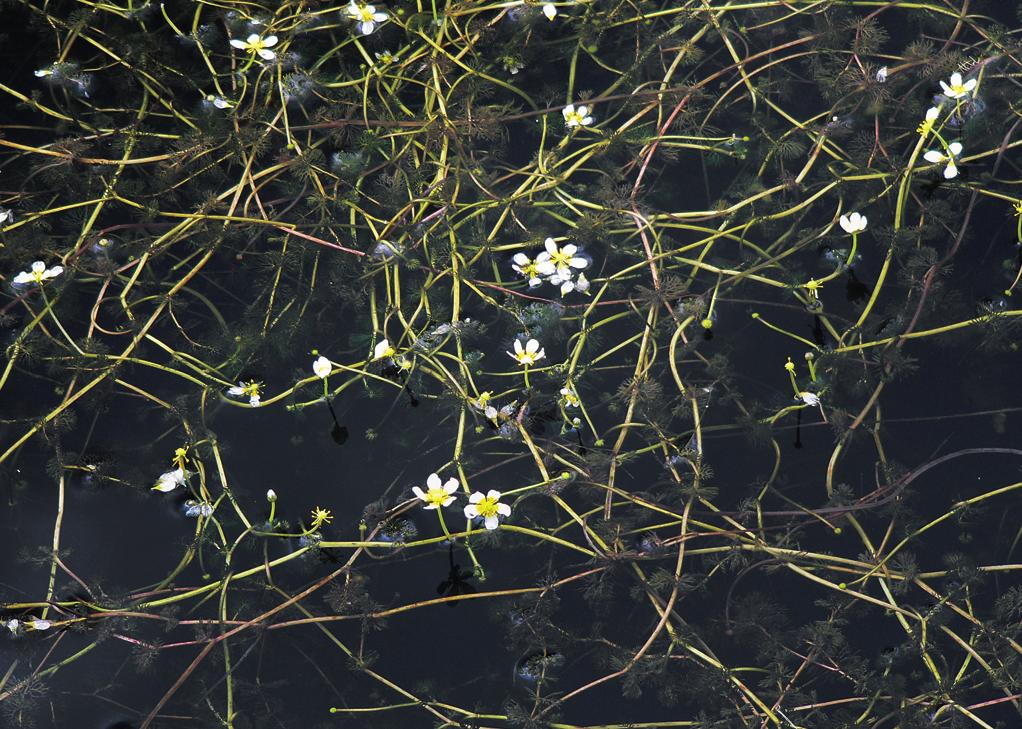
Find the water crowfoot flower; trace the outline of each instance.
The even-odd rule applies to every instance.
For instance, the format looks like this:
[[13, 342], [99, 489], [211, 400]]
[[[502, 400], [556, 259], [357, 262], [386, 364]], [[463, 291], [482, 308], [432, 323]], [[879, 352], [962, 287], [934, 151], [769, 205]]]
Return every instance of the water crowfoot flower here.
[[215, 107], [217, 109], [224, 110], [232, 107], [233, 105], [231, 102], [218, 95], [209, 94], [204, 97], [203, 102], [204, 104]]
[[839, 220], [840, 226], [846, 233], [853, 234], [860, 232], [866, 228], [867, 224], [867, 217], [857, 212], [853, 212], [848, 215], [842, 215]]
[[521, 365], [528, 366], [533, 365], [541, 359], [545, 357], [545, 350], [541, 348], [539, 342], [535, 339], [530, 338], [523, 349], [521, 340], [516, 339], [514, 343], [514, 353], [508, 351], [507, 353]]
[[246, 51], [251, 54], [257, 54], [263, 59], [268, 61], [276, 59], [275, 51], [268, 50], [278, 42], [277, 36], [271, 35], [262, 38], [257, 34], [250, 34], [246, 40], [230, 39], [230, 45], [235, 48]]
[[571, 407], [576, 408], [580, 406], [580, 400], [573, 386], [569, 384], [559, 390], [562, 397], [562, 401], [566, 407]]
[[351, 19], [355, 21], [361, 34], [368, 35], [375, 31], [378, 25], [386, 21], [388, 17], [386, 13], [381, 11], [376, 11], [375, 6], [366, 4], [358, 3], [352, 0], [343, 12]]
[[496, 422], [498, 415], [498, 411], [490, 402], [492, 395], [488, 390], [480, 394], [478, 398], [469, 400], [470, 405], [482, 413], [489, 420]]
[[542, 284], [542, 280], [540, 274], [536, 261], [530, 258], [524, 253], [520, 252], [515, 254], [513, 258], [512, 269], [529, 280], [529, 284], [530, 288], [534, 288]]
[[45, 281], [60, 275], [64, 269], [59, 264], [48, 269], [43, 261], [35, 261], [31, 266], [31, 271], [20, 272], [13, 278], [12, 283], [16, 285], [41, 284]]
[[958, 99], [970, 94], [977, 84], [977, 80], [974, 78], [964, 82], [960, 73], [956, 72], [951, 75], [948, 84], [941, 80], [940, 85], [946, 97], [953, 99]]
[[819, 406], [821, 401], [817, 394], [807, 391], [802, 391], [798, 393], [798, 398], [807, 405], [812, 406]]
[[258, 407], [260, 404], [260, 390], [262, 383], [251, 381], [249, 382], [240, 382], [238, 385], [228, 388], [227, 394], [231, 396], [237, 397], [248, 396], [250, 407]]
[[469, 503], [464, 508], [464, 513], [467, 519], [481, 518], [487, 531], [495, 529], [499, 526], [499, 517], [509, 517], [511, 513], [511, 506], [499, 502], [501, 492], [494, 490], [489, 490], [485, 496], [482, 492], [474, 492], [469, 499]]
[[929, 150], [923, 156], [926, 161], [935, 164], [947, 163], [943, 173], [945, 179], [951, 179], [957, 176], [958, 172], [955, 160], [962, 153], [962, 145], [958, 142], [952, 142], [947, 146], [945, 154], [937, 150]]
[[169, 492], [184, 484], [186, 477], [185, 471], [180, 467], [160, 475], [152, 489], [164, 493]]
[[940, 112], [938, 107], [930, 107], [927, 111], [923, 122], [917, 127], [917, 131], [924, 136], [928, 134], [932, 129], [935, 122], [938, 117]]
[[396, 354], [396, 350], [390, 344], [387, 338], [383, 339], [375, 345], [373, 359], [376, 360], [392, 357]]
[[562, 113], [567, 127], [590, 126], [593, 122], [593, 118], [589, 113], [587, 105], [580, 105], [576, 108], [573, 104], [569, 104], [562, 109]]
[[553, 238], [547, 237], [544, 242], [545, 251], [541, 252], [536, 258], [536, 268], [540, 274], [547, 276], [570, 274], [570, 269], [585, 269], [589, 264], [588, 259], [577, 255], [578, 248], [573, 244], [569, 243], [559, 248]]
[[332, 366], [329, 360], [323, 356], [319, 356], [314, 362], [312, 366], [314, 374], [318, 377], [325, 379], [328, 377], [332, 369]]
[[429, 475], [426, 481], [427, 490], [423, 491], [419, 486], [414, 486], [412, 490], [416, 497], [425, 503], [424, 509], [432, 510], [448, 506], [455, 500], [455, 493], [460, 485], [458, 479], [452, 477], [443, 484], [438, 474], [434, 473]]
[[568, 267], [563, 269], [557, 269], [556, 273], [549, 277], [548, 282], [556, 286], [560, 286], [560, 292], [563, 297], [574, 291], [581, 293], [587, 293], [591, 284], [582, 272], [578, 272], [578, 278], [573, 280], [574, 271]]

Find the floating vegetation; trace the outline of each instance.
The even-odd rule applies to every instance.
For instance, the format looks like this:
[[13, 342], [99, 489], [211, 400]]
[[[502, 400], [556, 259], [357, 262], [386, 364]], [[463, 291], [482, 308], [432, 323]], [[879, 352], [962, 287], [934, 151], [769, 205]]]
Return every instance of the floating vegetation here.
[[1022, 549], [1018, 374], [1022, 336], [1021, 42], [1014, 4], [957, 0], [682, 0], [678, 2], [320, 3], [100, 3], [4, 1], [0, 131], [0, 541], [0, 723], [5, 727], [370, 727], [862, 729], [1022, 726]]

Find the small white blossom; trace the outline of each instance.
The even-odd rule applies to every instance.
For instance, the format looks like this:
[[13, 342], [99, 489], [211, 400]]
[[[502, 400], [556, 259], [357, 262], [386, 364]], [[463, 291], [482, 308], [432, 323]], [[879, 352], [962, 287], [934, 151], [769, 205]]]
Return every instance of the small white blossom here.
[[867, 224], [867, 217], [857, 212], [853, 212], [848, 215], [842, 215], [839, 220], [841, 228], [847, 233], [852, 234], [860, 232], [866, 228]]
[[962, 151], [962, 145], [958, 142], [953, 142], [948, 145], [946, 154], [938, 150], [929, 150], [923, 155], [925, 160], [934, 164], [946, 164], [943, 174], [946, 179], [951, 179], [957, 176], [958, 170], [955, 160], [959, 157]]
[[541, 359], [545, 357], [545, 351], [540, 346], [539, 342], [534, 339], [529, 339], [523, 349], [521, 340], [516, 339], [514, 343], [515, 352], [506, 352], [521, 365], [533, 365]]
[[392, 347], [387, 339], [383, 339], [374, 346], [374, 360], [377, 360], [385, 358], [392, 357], [396, 354], [396, 350]]
[[492, 396], [491, 392], [487, 391], [480, 394], [478, 398], [469, 400], [470, 405], [482, 413], [488, 419], [495, 422], [498, 416], [498, 411], [490, 402]]
[[499, 502], [501, 492], [494, 490], [490, 490], [485, 495], [481, 492], [476, 492], [471, 495], [468, 503], [464, 508], [464, 513], [467, 519], [481, 518], [487, 531], [498, 528], [500, 516], [509, 517], [511, 513], [511, 506]]
[[249, 382], [242, 382], [235, 386], [229, 387], [226, 394], [236, 397], [241, 397], [248, 396], [250, 407], [259, 407], [261, 399], [260, 390], [263, 384], [253, 381]]
[[315, 375], [323, 379], [326, 379], [332, 370], [332, 366], [329, 360], [323, 356], [319, 356], [314, 362], [312, 366]]
[[383, 51], [381, 52], [374, 52], [374, 56], [379, 63], [385, 65], [398, 62], [400, 60], [398, 55], [388, 51]]
[[458, 479], [452, 477], [443, 484], [438, 474], [434, 473], [429, 475], [426, 482], [427, 489], [425, 491], [417, 485], [412, 488], [414, 495], [425, 503], [424, 509], [430, 510], [448, 506], [455, 500], [455, 493], [460, 485]]
[[566, 385], [565, 387], [561, 388], [560, 393], [561, 394], [563, 403], [568, 407], [580, 407], [580, 400], [572, 385]]
[[798, 398], [803, 401], [806, 405], [813, 406], [818, 406], [821, 402], [819, 397], [817, 394], [807, 391], [803, 391], [798, 394]]
[[556, 17], [558, 13], [556, 6], [552, 3], [545, 3], [542, 7], [542, 11], [545, 16], [548, 20], [553, 21]]
[[4, 623], [5, 627], [13, 634], [17, 633], [21, 624], [19, 620], [15, 619], [10, 619]]
[[576, 108], [573, 104], [569, 104], [562, 109], [562, 114], [564, 118], [566, 126], [570, 127], [587, 126], [593, 124], [593, 118], [589, 113], [587, 105], [580, 105]]
[[876, 73], [875, 78], [878, 83], [886, 83], [888, 76], [888, 68], [886, 65], [879, 68]]
[[8, 223], [14, 222], [14, 213], [12, 210], [0, 207], [0, 225]]
[[180, 467], [168, 472], [166, 472], [160, 475], [152, 489], [158, 491], [166, 493], [171, 491], [184, 484], [186, 477], [184, 470]]
[[974, 78], [964, 82], [960, 73], [956, 72], [951, 75], [948, 84], [941, 80], [940, 84], [946, 97], [956, 99], [961, 98], [970, 94], [977, 84], [977, 80]]
[[277, 502], [277, 496], [276, 492], [272, 489], [268, 489], [266, 493], [266, 500], [271, 503]]
[[274, 35], [270, 35], [265, 37], [261, 37], [257, 34], [250, 34], [246, 40], [230, 39], [230, 45], [235, 48], [246, 51], [252, 54], [257, 54], [263, 59], [268, 61], [275, 59], [276, 55], [270, 48], [278, 43], [278, 38]]
[[520, 252], [515, 254], [513, 258], [512, 269], [529, 280], [529, 285], [531, 289], [542, 284], [538, 267], [537, 262], [524, 253]]
[[63, 267], [59, 265], [47, 268], [43, 261], [35, 261], [31, 266], [31, 271], [20, 272], [13, 278], [12, 283], [17, 285], [36, 284], [41, 284], [45, 281], [56, 277], [63, 273]]
[[218, 95], [210, 94], [205, 96], [204, 101], [216, 108], [222, 110], [230, 108], [234, 105], [231, 102]]
[[386, 13], [381, 11], [377, 11], [373, 5], [358, 3], [352, 0], [345, 9], [345, 14], [352, 20], [356, 22], [359, 32], [363, 35], [369, 35], [382, 23], [387, 21], [388, 17]]
[[544, 242], [545, 251], [541, 252], [536, 258], [536, 268], [539, 273], [546, 276], [558, 275], [563, 278], [570, 278], [571, 269], [584, 269], [590, 264], [588, 259], [577, 255], [577, 246], [569, 243], [559, 248], [554, 239], [547, 237]]

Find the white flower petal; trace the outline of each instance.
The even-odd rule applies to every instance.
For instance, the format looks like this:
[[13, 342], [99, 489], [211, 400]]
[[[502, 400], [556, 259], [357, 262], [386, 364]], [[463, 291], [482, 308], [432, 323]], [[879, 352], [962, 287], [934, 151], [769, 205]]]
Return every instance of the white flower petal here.
[[501, 503], [497, 505], [497, 510], [498, 514], [505, 517], [509, 517], [511, 514], [511, 507], [506, 504]]
[[258, 49], [257, 52], [259, 56], [265, 60], [271, 60], [275, 59], [276, 55], [272, 50], [264, 49]]
[[958, 169], [953, 160], [950, 160], [943, 173], [944, 179], [952, 179], [958, 175]]
[[525, 266], [529, 264], [530, 260], [528, 256], [525, 253], [519, 252], [513, 256], [513, 260], [517, 265], [521, 266]]
[[368, 35], [372, 33], [375, 29], [376, 25], [374, 21], [362, 21], [358, 25], [360, 32], [364, 35]]
[[11, 281], [15, 284], [24, 284], [31, 283], [35, 281], [35, 277], [31, 273], [25, 272], [18, 272]]
[[234, 396], [239, 396], [244, 394], [244, 388], [240, 386], [233, 386], [227, 389], [227, 394]]
[[484, 521], [484, 525], [487, 530], [493, 530], [499, 527], [499, 521], [498, 516], [494, 515], [485, 517]]
[[955, 141], [948, 145], [948, 149], [952, 156], [956, 157], [960, 155], [962, 151], [963, 147], [960, 142]]
[[455, 493], [458, 489], [460, 485], [458, 479], [452, 477], [443, 485], [443, 489], [446, 493], [451, 494]]
[[492, 490], [492, 489], [487, 492], [486, 497], [487, 498], [495, 501], [499, 500], [501, 496], [501, 492], [497, 490]]
[[387, 355], [387, 354], [390, 349], [390, 345], [387, 339], [383, 339], [375, 345], [374, 352], [374, 359], [380, 359]]
[[426, 501], [426, 493], [418, 486], [413, 486], [412, 490], [416, 497], [421, 500]]
[[428, 489], [438, 489], [442, 488], [442, 483], [440, 478], [438, 474], [432, 473], [427, 477], [426, 484]]
[[277, 44], [278, 40], [277, 36], [273, 35], [270, 35], [263, 38], [262, 43], [264, 47], [271, 47]]
[[248, 47], [244, 41], [237, 39], [230, 39], [230, 45], [235, 48], [240, 49], [245, 49]]
[[473, 504], [469, 504], [464, 507], [463, 512], [466, 518], [471, 519], [475, 519], [478, 515], [477, 507]]
[[[575, 113], [575, 108], [573, 104], [569, 104], [562, 109], [562, 113], [565, 119], [567, 119]], [[552, 239], [546, 239], [548, 240], [552, 242]]]
[[543, 14], [551, 21], [556, 17], [558, 12], [556, 7], [552, 4], [548, 3], [543, 5], [542, 10]]
[[482, 493], [477, 491], [472, 494], [469, 498], [469, 502], [472, 504], [476, 504], [483, 500], [484, 496]]
[[944, 161], [945, 157], [940, 151], [936, 150], [928, 150], [923, 156], [925, 160], [931, 163], [940, 163]]
[[312, 368], [315, 375], [325, 379], [330, 374], [332, 367], [330, 362], [326, 357], [320, 356], [313, 363]]

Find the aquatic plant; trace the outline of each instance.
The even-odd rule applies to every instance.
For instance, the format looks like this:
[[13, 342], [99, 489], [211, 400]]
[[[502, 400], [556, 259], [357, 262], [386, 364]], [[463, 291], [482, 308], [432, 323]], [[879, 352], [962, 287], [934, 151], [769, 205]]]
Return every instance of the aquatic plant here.
[[1022, 311], [1015, 303], [1022, 270], [1018, 79], [1022, 58], [1012, 3], [799, 0], [443, 3], [64, 3], [4, 2], [6, 75], [0, 82], [0, 492], [3, 496], [0, 697], [3, 726], [280, 726], [607, 727], [1016, 727], [1022, 722], [1022, 645], [1016, 376]]

